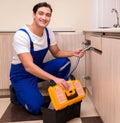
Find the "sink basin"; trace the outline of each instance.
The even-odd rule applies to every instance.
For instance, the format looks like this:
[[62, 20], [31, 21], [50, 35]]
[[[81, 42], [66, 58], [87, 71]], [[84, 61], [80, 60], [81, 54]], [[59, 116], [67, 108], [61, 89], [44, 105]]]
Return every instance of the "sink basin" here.
[[110, 32], [113, 33], [111, 32], [120, 33], [120, 26], [119, 28], [111, 27], [98, 27], [100, 28], [88, 29], [82, 31], [88, 32], [86, 31], [91, 32]]
[[98, 31], [99, 30], [101, 30], [111, 32], [111, 31], [116, 32], [120, 32], [120, 27], [114, 28], [116, 27], [99, 27]]
[[101, 29], [120, 29], [120, 27], [98, 27]]

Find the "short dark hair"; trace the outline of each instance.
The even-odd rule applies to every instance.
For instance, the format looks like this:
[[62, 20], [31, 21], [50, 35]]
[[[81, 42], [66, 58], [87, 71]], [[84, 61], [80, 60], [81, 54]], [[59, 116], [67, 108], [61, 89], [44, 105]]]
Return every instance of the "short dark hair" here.
[[36, 13], [38, 9], [38, 8], [43, 7], [48, 7], [51, 11], [52, 14], [52, 9], [51, 5], [46, 2], [41, 2], [37, 4], [33, 7], [33, 11], [36, 15]]

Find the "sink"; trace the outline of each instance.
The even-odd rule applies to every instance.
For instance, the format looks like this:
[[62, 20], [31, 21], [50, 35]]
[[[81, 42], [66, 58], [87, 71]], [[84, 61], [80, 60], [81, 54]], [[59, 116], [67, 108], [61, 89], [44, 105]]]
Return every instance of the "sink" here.
[[120, 29], [120, 27], [98, 27], [101, 29]]
[[100, 28], [96, 28], [83, 30], [84, 33], [84, 31], [87, 32], [87, 31], [90, 32], [109, 32], [113, 33], [111, 32], [120, 33], [120, 27], [114, 28], [116, 27], [98, 27]]
[[110, 31], [116, 32], [120, 32], [120, 27], [114, 28], [116, 27], [99, 27], [98, 29], [105, 31], [112, 32]]

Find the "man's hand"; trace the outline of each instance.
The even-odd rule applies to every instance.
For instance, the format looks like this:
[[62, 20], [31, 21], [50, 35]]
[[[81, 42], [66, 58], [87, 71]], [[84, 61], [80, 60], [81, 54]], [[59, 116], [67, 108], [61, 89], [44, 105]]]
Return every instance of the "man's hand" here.
[[80, 58], [84, 56], [85, 52], [83, 52], [83, 49], [79, 49], [75, 50], [73, 55], [77, 57], [81, 57]]
[[69, 83], [68, 85], [67, 81], [64, 81], [66, 80], [59, 78], [57, 78], [54, 80], [56, 84], [60, 85], [64, 90], [69, 90]]

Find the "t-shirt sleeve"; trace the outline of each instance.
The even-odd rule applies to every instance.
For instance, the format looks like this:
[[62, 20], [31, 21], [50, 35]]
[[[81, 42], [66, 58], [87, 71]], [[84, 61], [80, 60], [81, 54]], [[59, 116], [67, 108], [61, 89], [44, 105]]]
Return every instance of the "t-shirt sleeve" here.
[[14, 50], [16, 53], [17, 54], [25, 53], [26, 52], [30, 52], [30, 43], [28, 35], [24, 32], [20, 31], [17, 31], [14, 36], [13, 41], [13, 46]]

